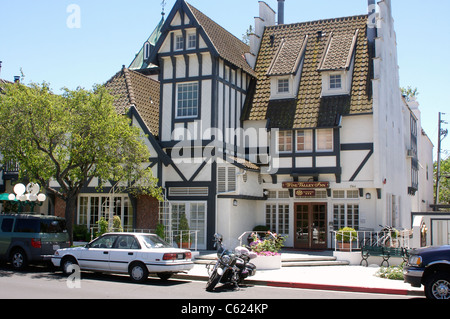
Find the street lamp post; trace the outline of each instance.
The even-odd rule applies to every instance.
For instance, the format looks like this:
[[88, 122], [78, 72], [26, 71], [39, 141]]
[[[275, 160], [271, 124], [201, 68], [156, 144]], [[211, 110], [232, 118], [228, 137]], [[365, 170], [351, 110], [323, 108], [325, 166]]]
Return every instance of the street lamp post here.
[[46, 199], [46, 194], [40, 193], [40, 186], [35, 183], [30, 183], [26, 185], [19, 183], [14, 186], [14, 191], [15, 195], [13, 194], [9, 194], [8, 199], [11, 201], [18, 200], [20, 209], [22, 205], [27, 204], [31, 205], [33, 211], [35, 205], [41, 206]]

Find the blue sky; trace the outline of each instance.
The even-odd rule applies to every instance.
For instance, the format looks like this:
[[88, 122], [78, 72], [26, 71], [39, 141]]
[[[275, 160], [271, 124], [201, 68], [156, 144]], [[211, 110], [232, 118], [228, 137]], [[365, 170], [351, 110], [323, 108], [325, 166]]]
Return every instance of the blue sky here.
[[[25, 83], [47, 81], [57, 94], [62, 87], [73, 89], [79, 86], [91, 88], [93, 84], [107, 82], [124, 64], [128, 67], [136, 53], [161, 19], [161, 0], [0, 0], [0, 61], [3, 61], [0, 78], [11, 80], [23, 70]], [[450, 9], [450, 0], [393, 0], [393, 12], [397, 36], [401, 85], [417, 87], [420, 93], [419, 98], [422, 114], [423, 126], [436, 148], [438, 135], [438, 112], [448, 112], [444, 117], [450, 123], [450, 104], [447, 92], [449, 84], [450, 20], [448, 16]], [[189, 2], [232, 33], [240, 38], [258, 14], [258, 0], [190, 0]], [[286, 23], [309, 21], [318, 19], [365, 14], [367, 10], [367, 0], [314, 0], [286, 0]], [[72, 12], [66, 12], [70, 4], [76, 4], [80, 9], [80, 28], [68, 28], [67, 21]], [[450, 156], [450, 136], [444, 141], [443, 148]], [[166, 12], [170, 11], [176, 0], [167, 0]], [[265, 0], [276, 11], [277, 0]]]

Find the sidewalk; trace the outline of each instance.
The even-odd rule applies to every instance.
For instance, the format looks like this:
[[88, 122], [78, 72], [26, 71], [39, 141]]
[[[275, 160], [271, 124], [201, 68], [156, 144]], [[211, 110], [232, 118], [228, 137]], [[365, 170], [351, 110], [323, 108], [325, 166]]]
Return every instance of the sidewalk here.
[[[415, 288], [401, 281], [380, 278], [375, 276], [380, 267], [376, 266], [363, 267], [361, 266], [317, 266], [313, 267], [283, 267], [279, 270], [261, 271], [257, 271], [256, 275], [245, 280], [245, 282], [251, 285], [259, 285], [275, 287], [282, 287], [302, 289], [341, 291], [371, 293], [402, 295], [424, 296], [423, 288]], [[205, 265], [195, 265], [193, 269], [187, 274], [179, 275], [178, 278], [208, 281], [208, 274]]]

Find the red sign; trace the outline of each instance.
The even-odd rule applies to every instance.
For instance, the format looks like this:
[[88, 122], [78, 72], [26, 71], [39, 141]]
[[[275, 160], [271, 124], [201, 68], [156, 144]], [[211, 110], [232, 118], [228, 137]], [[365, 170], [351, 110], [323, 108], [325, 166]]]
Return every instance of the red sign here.
[[329, 188], [329, 182], [284, 182], [282, 185], [283, 188], [294, 189], [299, 188], [310, 189]]

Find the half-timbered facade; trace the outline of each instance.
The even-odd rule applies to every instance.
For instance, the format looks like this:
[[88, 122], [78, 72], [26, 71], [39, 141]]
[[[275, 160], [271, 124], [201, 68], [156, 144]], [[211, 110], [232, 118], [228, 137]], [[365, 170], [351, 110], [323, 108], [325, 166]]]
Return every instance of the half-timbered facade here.
[[[152, 157], [149, 162], [163, 189], [166, 201], [158, 204], [150, 199], [131, 199], [129, 206], [125, 207], [126, 196], [120, 197], [121, 213], [134, 228], [154, 228], [159, 221], [170, 231], [177, 231], [180, 218], [185, 213], [192, 230], [197, 230], [198, 249], [211, 249], [213, 233], [219, 232], [223, 234], [229, 247], [238, 244], [238, 236], [258, 225], [266, 225], [276, 232], [288, 236], [287, 246], [303, 249], [324, 249], [332, 246], [330, 231], [346, 226], [362, 230], [377, 230], [380, 224], [409, 228], [411, 205], [418, 195], [423, 203], [433, 202], [429, 183], [422, 184], [420, 179], [432, 175], [432, 146], [427, 138], [415, 138], [421, 130], [417, 111], [412, 111], [400, 94], [395, 37], [390, 1], [369, 2], [369, 15], [364, 15], [290, 24], [276, 23], [276, 12], [264, 2], [259, 1], [259, 17], [255, 18], [255, 31], [248, 46], [184, 0], [178, 0], [167, 17], [162, 19], [128, 68], [124, 68], [106, 84], [117, 94], [125, 98], [116, 102], [119, 111], [132, 117], [134, 123], [146, 133]], [[80, 223], [87, 222], [89, 211], [101, 210], [102, 196], [86, 190], [79, 198], [78, 218]]]

